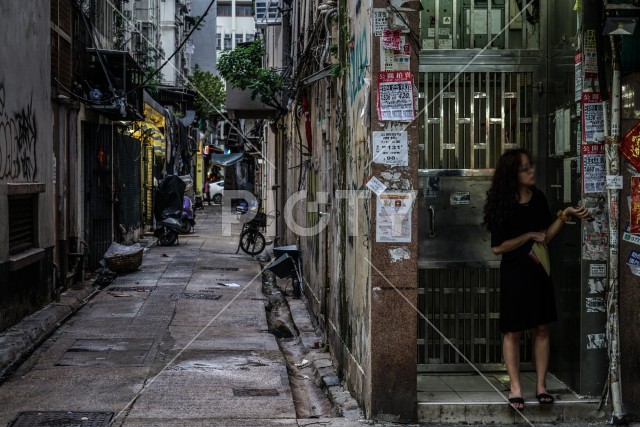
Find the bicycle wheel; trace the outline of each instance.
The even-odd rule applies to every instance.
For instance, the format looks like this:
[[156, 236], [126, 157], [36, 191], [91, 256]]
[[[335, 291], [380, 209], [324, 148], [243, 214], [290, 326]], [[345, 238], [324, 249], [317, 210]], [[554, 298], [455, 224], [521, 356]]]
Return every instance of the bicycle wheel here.
[[260, 232], [253, 230], [247, 230], [241, 234], [240, 239], [240, 246], [243, 251], [247, 254], [252, 255], [256, 255], [262, 252], [266, 246], [266, 242], [264, 236]]

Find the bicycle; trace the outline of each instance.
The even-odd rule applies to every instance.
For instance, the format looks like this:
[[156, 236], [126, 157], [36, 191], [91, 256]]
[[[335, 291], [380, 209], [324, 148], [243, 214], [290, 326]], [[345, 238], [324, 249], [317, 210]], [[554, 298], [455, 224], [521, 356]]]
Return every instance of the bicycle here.
[[259, 211], [252, 220], [244, 223], [240, 234], [238, 248], [236, 252], [237, 254], [240, 249], [247, 254], [252, 256], [257, 255], [264, 251], [266, 244], [266, 239], [259, 229], [267, 227], [267, 218], [274, 219], [278, 217], [280, 213], [276, 210], [274, 215], [269, 215]]

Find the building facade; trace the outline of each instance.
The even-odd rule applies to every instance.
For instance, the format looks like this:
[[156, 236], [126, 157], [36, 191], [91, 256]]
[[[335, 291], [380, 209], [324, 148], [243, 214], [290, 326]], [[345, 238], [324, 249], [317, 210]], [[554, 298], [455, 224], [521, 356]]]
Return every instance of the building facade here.
[[253, 12], [252, 2], [244, 0], [232, 0], [217, 2], [216, 43], [218, 51], [233, 49], [237, 45], [241, 43], [254, 41], [256, 30], [256, 24]]
[[[633, 255], [631, 232], [609, 227], [629, 217], [628, 197], [634, 198], [629, 176], [625, 175], [619, 201], [606, 187], [605, 137], [616, 138], [638, 122], [632, 47], [638, 36], [603, 36], [606, 19], [639, 11], [634, 2], [533, 2], [526, 6], [516, 1], [465, 1], [377, 2], [300, 1], [261, 31], [267, 50], [265, 65], [285, 70], [286, 87], [282, 102], [289, 110], [267, 129], [264, 178], [267, 210], [277, 209], [285, 213], [272, 233], [303, 249], [304, 290], [311, 310], [322, 327], [341, 375], [370, 418], [394, 420], [429, 420], [436, 405], [417, 390], [417, 378], [436, 374], [504, 370], [498, 326], [499, 259], [490, 252], [487, 232], [481, 227], [483, 202], [498, 158], [507, 149], [525, 148], [533, 154], [541, 189], [546, 193], [553, 212], [581, 200], [595, 216], [594, 222], [570, 222], [551, 248], [559, 321], [553, 325], [551, 372], [569, 388], [584, 396], [599, 396], [609, 379], [612, 344], [629, 350], [622, 353], [623, 397], [629, 411], [639, 411], [632, 365], [636, 353], [637, 323], [631, 316], [637, 278], [623, 263]], [[606, 111], [615, 91], [611, 41], [625, 69], [621, 126]], [[610, 300], [620, 272], [620, 343], [611, 329], [619, 306]], [[524, 339], [521, 350], [523, 370], [533, 370], [531, 345]], [[616, 266], [617, 242], [622, 240], [619, 271]], [[367, 189], [369, 183], [380, 195]]]

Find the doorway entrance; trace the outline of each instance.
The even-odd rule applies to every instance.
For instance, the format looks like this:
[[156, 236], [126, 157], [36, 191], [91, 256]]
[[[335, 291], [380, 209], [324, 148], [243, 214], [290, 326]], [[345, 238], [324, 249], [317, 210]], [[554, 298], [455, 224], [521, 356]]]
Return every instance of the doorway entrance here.
[[[502, 369], [501, 335], [498, 330], [499, 304], [499, 259], [490, 251], [489, 234], [482, 227], [484, 201], [497, 160], [504, 151], [515, 148], [533, 149], [539, 133], [539, 96], [534, 86], [538, 79], [538, 66], [488, 65], [460, 66], [428, 67], [422, 75], [423, 106], [422, 149], [419, 194], [419, 307], [429, 320], [448, 340], [444, 339], [429, 323], [420, 318], [418, 344], [419, 372], [464, 372], [473, 370], [451, 346], [456, 346], [474, 364], [485, 370], [496, 371]], [[525, 368], [532, 368], [530, 340], [523, 340], [521, 351]]]

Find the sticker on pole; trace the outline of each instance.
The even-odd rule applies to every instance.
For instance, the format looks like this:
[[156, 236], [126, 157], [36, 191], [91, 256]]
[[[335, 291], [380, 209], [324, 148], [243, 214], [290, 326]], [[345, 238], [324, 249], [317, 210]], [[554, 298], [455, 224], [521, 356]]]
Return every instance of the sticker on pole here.
[[413, 83], [412, 73], [409, 71], [378, 72], [378, 112], [380, 121], [392, 121], [409, 122], [413, 121], [415, 113], [414, 108]]
[[377, 178], [378, 177], [373, 176], [366, 184], [367, 188], [368, 188], [379, 197], [382, 195], [387, 188], [388, 187]]

